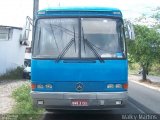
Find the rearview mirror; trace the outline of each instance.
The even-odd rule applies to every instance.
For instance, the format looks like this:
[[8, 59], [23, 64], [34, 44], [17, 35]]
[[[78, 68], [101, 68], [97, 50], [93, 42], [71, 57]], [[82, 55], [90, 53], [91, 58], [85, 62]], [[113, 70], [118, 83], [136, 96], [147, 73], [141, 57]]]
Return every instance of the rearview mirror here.
[[26, 19], [26, 23], [22, 30], [22, 32], [20, 36], [20, 44], [23, 45], [28, 46], [29, 44], [29, 39], [28, 41], [29, 37], [29, 34], [31, 30], [30, 27], [32, 24], [32, 19], [31, 18], [27, 16]]
[[125, 35], [127, 39], [131, 40], [135, 40], [135, 36], [133, 24], [129, 21], [125, 21]]

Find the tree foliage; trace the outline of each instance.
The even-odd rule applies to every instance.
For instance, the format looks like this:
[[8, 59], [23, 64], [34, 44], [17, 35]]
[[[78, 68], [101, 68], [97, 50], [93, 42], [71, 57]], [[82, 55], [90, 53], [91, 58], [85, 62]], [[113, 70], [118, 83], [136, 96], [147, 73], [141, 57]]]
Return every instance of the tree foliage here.
[[154, 12], [156, 12], [152, 14], [151, 17], [156, 19], [159, 20], [160, 18], [160, 7], [156, 7], [158, 8], [155, 8]]
[[156, 30], [152, 28], [152, 29], [145, 26], [135, 25], [134, 28], [136, 36], [136, 40], [134, 41], [128, 41], [128, 48], [129, 56], [129, 60], [131, 60], [140, 64], [140, 65], [143, 69], [143, 79], [146, 79], [146, 75], [150, 67], [153, 63], [158, 62], [160, 61], [160, 35]]

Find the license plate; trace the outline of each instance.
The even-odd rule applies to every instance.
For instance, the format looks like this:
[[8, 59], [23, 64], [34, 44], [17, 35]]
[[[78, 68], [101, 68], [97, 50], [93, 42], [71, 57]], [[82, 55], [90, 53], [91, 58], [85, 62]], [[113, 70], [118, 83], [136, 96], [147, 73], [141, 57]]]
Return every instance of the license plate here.
[[74, 106], [88, 106], [88, 101], [86, 100], [71, 100], [71, 105]]

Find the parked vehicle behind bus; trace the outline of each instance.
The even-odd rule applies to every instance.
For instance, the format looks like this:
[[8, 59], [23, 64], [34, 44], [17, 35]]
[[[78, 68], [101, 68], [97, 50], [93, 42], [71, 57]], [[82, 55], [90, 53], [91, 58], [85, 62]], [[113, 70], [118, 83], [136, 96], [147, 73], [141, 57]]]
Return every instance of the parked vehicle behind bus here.
[[26, 47], [25, 54], [24, 64], [23, 77], [25, 79], [30, 79], [31, 77], [31, 47]]

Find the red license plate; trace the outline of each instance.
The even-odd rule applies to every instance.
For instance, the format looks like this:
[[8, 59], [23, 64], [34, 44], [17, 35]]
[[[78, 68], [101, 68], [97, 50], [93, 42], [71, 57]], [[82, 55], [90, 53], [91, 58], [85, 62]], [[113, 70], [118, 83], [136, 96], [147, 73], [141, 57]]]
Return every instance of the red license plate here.
[[71, 105], [74, 106], [88, 106], [88, 101], [86, 100], [71, 100]]

